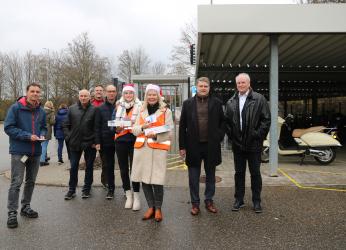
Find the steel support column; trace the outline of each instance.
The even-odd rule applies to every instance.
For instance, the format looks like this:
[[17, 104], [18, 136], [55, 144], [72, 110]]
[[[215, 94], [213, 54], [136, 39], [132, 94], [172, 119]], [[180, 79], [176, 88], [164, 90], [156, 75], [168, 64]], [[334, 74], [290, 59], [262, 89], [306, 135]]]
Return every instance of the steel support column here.
[[278, 101], [278, 85], [279, 79], [278, 56], [278, 35], [273, 33], [270, 37], [270, 73], [269, 71], [270, 76], [269, 80], [270, 86], [270, 103], [271, 117], [270, 138], [270, 176], [277, 176], [278, 160]]

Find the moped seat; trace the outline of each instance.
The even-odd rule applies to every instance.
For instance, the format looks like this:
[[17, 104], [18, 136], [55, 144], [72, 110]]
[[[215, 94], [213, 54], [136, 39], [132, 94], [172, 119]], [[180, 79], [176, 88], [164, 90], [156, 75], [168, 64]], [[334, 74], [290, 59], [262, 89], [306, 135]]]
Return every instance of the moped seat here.
[[295, 129], [293, 130], [292, 135], [295, 138], [299, 138], [304, 134], [311, 132], [318, 132], [322, 131], [327, 127], [321, 126], [316, 126], [312, 127], [304, 129]]

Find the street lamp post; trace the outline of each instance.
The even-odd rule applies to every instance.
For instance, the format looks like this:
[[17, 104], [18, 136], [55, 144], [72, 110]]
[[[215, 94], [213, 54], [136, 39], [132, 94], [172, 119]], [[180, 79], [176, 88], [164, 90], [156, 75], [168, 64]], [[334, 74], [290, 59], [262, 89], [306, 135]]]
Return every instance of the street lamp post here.
[[42, 48], [47, 51], [47, 55], [46, 68], [46, 99], [48, 102], [49, 96], [49, 59], [50, 61], [49, 54], [49, 48]]

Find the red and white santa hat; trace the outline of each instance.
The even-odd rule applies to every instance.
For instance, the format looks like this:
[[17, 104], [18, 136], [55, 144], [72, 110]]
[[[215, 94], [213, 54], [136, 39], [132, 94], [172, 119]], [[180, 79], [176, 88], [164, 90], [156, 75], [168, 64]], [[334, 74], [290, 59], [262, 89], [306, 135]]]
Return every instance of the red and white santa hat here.
[[161, 90], [159, 86], [154, 84], [148, 84], [146, 87], [145, 93], [146, 93], [150, 90], [155, 90], [159, 95], [161, 91]]
[[122, 92], [129, 91], [135, 92], [134, 84], [127, 84], [123, 85], [123, 87]]

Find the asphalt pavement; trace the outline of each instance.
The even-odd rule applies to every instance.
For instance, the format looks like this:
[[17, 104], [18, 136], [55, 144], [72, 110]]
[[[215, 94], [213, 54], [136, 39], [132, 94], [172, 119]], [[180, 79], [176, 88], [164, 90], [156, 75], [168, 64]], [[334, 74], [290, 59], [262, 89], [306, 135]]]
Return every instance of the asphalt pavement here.
[[35, 192], [31, 206], [39, 212], [39, 219], [30, 219], [19, 217], [19, 228], [10, 230], [6, 226], [6, 204], [8, 180], [0, 176], [0, 209], [2, 215], [0, 221], [0, 249], [346, 249], [346, 200], [345, 193], [325, 191], [304, 190], [293, 187], [264, 187], [263, 194], [263, 214], [255, 214], [252, 208], [248, 188], [246, 196], [246, 207], [238, 212], [231, 212], [233, 188], [217, 188], [215, 202], [220, 210], [218, 214], [210, 214], [202, 206], [201, 215], [194, 217], [189, 214], [190, 205], [188, 188], [180, 187], [165, 188], [165, 192], [163, 208], [164, 220], [160, 223], [153, 221], [142, 221], [141, 217], [147, 207], [142, 193], [142, 210], [137, 212], [123, 209], [124, 203], [123, 191], [117, 187], [115, 200], [109, 201], [105, 200], [106, 191], [101, 188], [94, 188], [90, 199], [82, 200], [79, 192], [75, 199], [70, 201], [63, 201], [65, 189], [56, 187], [37, 186]]

